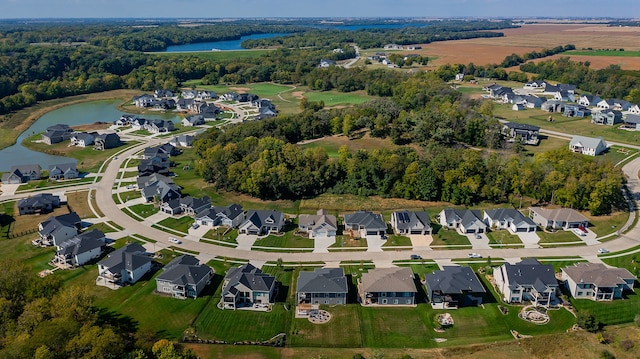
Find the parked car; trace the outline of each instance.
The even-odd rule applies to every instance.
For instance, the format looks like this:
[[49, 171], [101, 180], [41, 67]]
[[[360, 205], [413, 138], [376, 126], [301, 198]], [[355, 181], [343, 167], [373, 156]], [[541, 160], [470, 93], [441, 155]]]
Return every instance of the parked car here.
[[475, 238], [478, 239], [482, 239], [482, 235], [480, 234], [476, 234]]
[[598, 253], [601, 254], [605, 254], [611, 252], [607, 249], [605, 248], [600, 248], [599, 250], [598, 248]]
[[586, 236], [586, 233], [581, 230], [578, 228], [573, 228], [572, 230], [574, 233], [575, 234], [579, 236]]
[[174, 237], [170, 237], [169, 240], [169, 242], [176, 244], [181, 244], [181, 241]]
[[413, 260], [418, 260], [423, 258], [419, 255], [414, 254], [409, 257]]
[[469, 253], [468, 256], [470, 258], [482, 258], [482, 255], [481, 255], [477, 253]]
[[197, 229], [201, 226], [199, 224], [195, 223], [193, 225], [192, 223], [192, 227], [193, 229]]

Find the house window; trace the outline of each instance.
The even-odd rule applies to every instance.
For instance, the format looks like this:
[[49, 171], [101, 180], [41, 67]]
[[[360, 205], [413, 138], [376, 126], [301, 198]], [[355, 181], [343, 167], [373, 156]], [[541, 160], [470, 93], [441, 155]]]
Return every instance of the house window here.
[[342, 304], [342, 300], [338, 300], [337, 303], [338, 304]]
[[325, 300], [324, 304], [329, 304], [329, 300]]
[[381, 304], [387, 304], [387, 299], [382, 299], [381, 302]]
[[406, 304], [412, 304], [412, 300], [411, 299], [407, 299]]
[[394, 299], [393, 303], [396, 304], [400, 303], [399, 302], [398, 299]]
[[583, 294], [583, 292], [579, 292], [578, 291], [577, 296], [582, 296]]

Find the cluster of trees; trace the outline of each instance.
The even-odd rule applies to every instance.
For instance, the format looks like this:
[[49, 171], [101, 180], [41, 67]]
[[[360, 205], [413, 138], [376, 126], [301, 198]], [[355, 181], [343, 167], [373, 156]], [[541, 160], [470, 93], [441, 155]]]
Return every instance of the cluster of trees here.
[[635, 102], [640, 102], [640, 93], [637, 88], [640, 87], [640, 71], [627, 70], [623, 70], [617, 65], [611, 65], [606, 68], [597, 70], [590, 68], [590, 62], [578, 62], [572, 61], [566, 57], [557, 59], [544, 61], [536, 63], [530, 62], [524, 64], [520, 66], [521, 71], [537, 74], [537, 78], [557, 81], [563, 83], [575, 84], [579, 89], [607, 98], [623, 98], [629, 96], [629, 100]]
[[514, 53], [514, 54], [508, 56], [501, 62], [499, 66], [506, 68], [516, 66], [524, 63], [530, 60], [551, 56], [560, 53], [572, 50], [575, 50], [575, 45], [571, 44], [568, 44], [564, 46], [560, 45], [550, 49], [543, 48], [541, 51], [533, 51], [525, 54], [521, 56]]
[[589, 209], [593, 215], [608, 213], [617, 206], [624, 204], [620, 189], [624, 182], [624, 175], [609, 162], [602, 164], [564, 149], [549, 152], [532, 158], [491, 155], [485, 156], [477, 150], [445, 147], [432, 141], [419, 152], [408, 146], [391, 149], [360, 150], [352, 153], [345, 145], [339, 149], [337, 158], [330, 158], [323, 147], [315, 147], [306, 150], [294, 144], [272, 137], [230, 137], [214, 130], [198, 139], [195, 146], [200, 159], [196, 163], [196, 169], [205, 179], [219, 189], [242, 192], [263, 199], [298, 199], [327, 192], [340, 194], [369, 195], [424, 200], [446, 201], [456, 204], [471, 205], [483, 200], [503, 202], [527, 196], [543, 202], [549, 202], [576, 209]]
[[282, 46], [288, 48], [328, 47], [338, 47], [342, 44], [349, 43], [357, 43], [360, 48], [365, 49], [382, 47], [387, 44], [392, 43], [403, 45], [429, 43], [436, 41], [454, 40], [487, 37], [502, 37], [503, 33], [487, 30], [496, 30], [514, 27], [509, 21], [462, 21], [453, 20], [449, 21], [432, 21], [424, 23], [423, 26], [416, 26], [397, 28], [371, 28], [354, 31], [334, 30], [310, 30], [286, 36], [264, 39], [248, 40], [242, 43], [245, 48], [264, 48], [276, 46]]
[[186, 352], [165, 340], [157, 340], [154, 332], [136, 331], [135, 326], [128, 318], [121, 318], [94, 306], [92, 290], [85, 286], [63, 286], [59, 276], [36, 277], [24, 264], [9, 260], [3, 260], [0, 264], [0, 357], [16, 359], [96, 358], [179, 359], [195, 359], [195, 355], [190, 351]]

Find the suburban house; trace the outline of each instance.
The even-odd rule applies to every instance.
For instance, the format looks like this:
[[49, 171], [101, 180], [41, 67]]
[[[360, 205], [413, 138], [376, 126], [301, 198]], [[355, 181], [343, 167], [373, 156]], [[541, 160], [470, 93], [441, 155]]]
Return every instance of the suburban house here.
[[430, 224], [430, 219], [428, 213], [424, 211], [412, 212], [405, 210], [401, 211], [396, 211], [391, 214], [391, 225], [396, 234], [421, 235], [430, 235], [432, 231], [432, 228]]
[[138, 176], [141, 177], [150, 176], [156, 173], [165, 176], [169, 176], [170, 172], [168, 167], [161, 164], [155, 163], [151, 160], [142, 160], [138, 166]]
[[66, 180], [78, 178], [79, 172], [76, 167], [75, 163], [68, 163], [64, 164], [50, 165], [49, 168], [49, 178], [55, 180]]
[[556, 298], [556, 293], [558, 290], [558, 282], [555, 276], [554, 270], [552, 265], [544, 265], [534, 258], [527, 258], [516, 264], [506, 263], [494, 270], [494, 274], [495, 284], [498, 290], [503, 296], [503, 300], [508, 303], [520, 303], [528, 301], [537, 306], [549, 306]]
[[636, 104], [632, 104], [634, 105], [631, 105], [627, 112], [631, 114], [640, 115], [640, 105]]
[[607, 109], [599, 111], [592, 113], [592, 118], [591, 122], [595, 124], [600, 124], [612, 126], [618, 123], [622, 123], [622, 112], [616, 110]]
[[606, 100], [601, 100], [601, 101], [597, 103], [597, 108], [601, 110], [606, 110], [606, 109], [622, 111], [628, 111], [631, 106], [631, 105], [628, 101], [624, 100], [616, 99], [608, 99]]
[[593, 107], [597, 106], [598, 103], [602, 101], [602, 100], [599, 96], [595, 95], [584, 94], [579, 97], [577, 103], [580, 105]]
[[121, 142], [119, 135], [116, 133], [107, 133], [105, 134], [100, 134], [95, 137], [94, 143], [94, 150], [104, 150], [118, 147]]
[[19, 184], [27, 182], [31, 180], [38, 180], [41, 178], [41, 174], [42, 168], [38, 165], [24, 165], [20, 166], [12, 166], [9, 172], [2, 175], [2, 182], [5, 184]]
[[171, 161], [169, 155], [166, 153], [157, 153], [155, 156], [147, 158], [141, 160], [138, 166], [138, 171], [141, 172], [141, 169], [150, 166], [155, 166], [160, 167], [166, 169], [168, 176], [169, 170], [170, 165], [171, 167]]
[[188, 116], [183, 119], [182, 121], [182, 125], [187, 127], [194, 126], [204, 125], [205, 121], [204, 116], [200, 115], [191, 115], [193, 116]]
[[525, 144], [533, 145], [537, 145], [539, 142], [539, 137], [538, 139], [540, 129], [539, 127], [527, 124], [523, 124], [508, 122], [504, 124], [503, 130], [503, 134], [511, 139], [509, 140], [514, 140], [519, 137], [523, 140]]
[[233, 309], [233, 310], [245, 308], [267, 309], [275, 303], [276, 278], [263, 272], [249, 263], [241, 266], [230, 268], [224, 278], [221, 299], [221, 309]]
[[161, 202], [167, 202], [173, 199], [179, 198], [181, 197], [180, 188], [169, 178], [154, 172], [151, 176], [137, 177], [137, 185], [141, 192], [144, 199], [148, 202], [154, 201], [156, 197]]
[[596, 301], [609, 301], [622, 298], [624, 291], [633, 291], [635, 281], [636, 277], [626, 269], [622, 268], [609, 268], [601, 263], [590, 263], [579, 263], [562, 269], [562, 279], [566, 287], [574, 298], [579, 299], [588, 299]]
[[210, 282], [214, 272], [212, 268], [204, 264], [200, 264], [198, 259], [190, 255], [181, 255], [173, 260], [165, 266], [162, 273], [156, 277], [156, 291], [163, 294], [168, 294], [175, 298], [184, 299], [191, 298], [195, 299]]
[[254, 94], [244, 93], [242, 93], [237, 95], [237, 101], [242, 103], [243, 102], [248, 102], [250, 103], [259, 99], [259, 96]]
[[356, 211], [358, 212], [345, 214], [344, 216], [345, 234], [348, 231], [351, 237], [359, 237], [363, 238], [367, 236], [384, 236], [387, 229], [387, 225], [384, 221], [381, 214], [377, 214], [367, 211]]
[[529, 207], [529, 216], [536, 224], [542, 228], [562, 229], [567, 230], [573, 228], [587, 228], [590, 220], [575, 210], [567, 208], [549, 209], [538, 207]]
[[273, 210], [249, 210], [245, 220], [239, 227], [239, 234], [261, 235], [280, 232], [284, 226], [284, 214], [281, 212]]
[[152, 264], [152, 257], [148, 254], [143, 246], [137, 243], [130, 243], [125, 246], [120, 248], [109, 254], [97, 264], [99, 273], [95, 284], [114, 288], [135, 283], [151, 270]]
[[96, 132], [75, 132], [70, 139], [70, 146], [86, 147], [94, 144], [95, 137], [99, 134]]
[[517, 102], [519, 103], [514, 103], [512, 107], [512, 110], [516, 111], [520, 111], [525, 110], [525, 103], [523, 102]]
[[143, 152], [143, 158], [147, 159], [155, 157], [161, 154], [165, 154], [170, 157], [175, 156], [180, 154], [180, 150], [179, 150], [174, 146], [166, 142], [165, 144], [152, 147], [145, 148]]
[[142, 95], [133, 97], [133, 101], [136, 107], [141, 108], [151, 107], [156, 100], [154, 97], [148, 94], [144, 94]]
[[42, 214], [52, 212], [54, 208], [60, 207], [60, 197], [47, 193], [43, 193], [19, 200], [17, 205], [19, 213], [19, 215], [34, 214]]
[[300, 314], [310, 311], [312, 305], [342, 305], [347, 303], [348, 286], [347, 279], [342, 268], [316, 268], [313, 272], [307, 271], [300, 271], [296, 287], [296, 300], [297, 310]]
[[524, 95], [523, 98], [525, 107], [530, 108], [541, 108], [542, 104], [546, 101], [546, 99], [531, 95]]
[[541, 105], [541, 109], [544, 111], [558, 113], [563, 113], [566, 103], [562, 101], [554, 100], [548, 100]]
[[568, 102], [575, 102], [575, 95], [566, 91], [561, 90], [554, 93], [554, 99], [559, 101]]
[[200, 225], [207, 226], [226, 226], [231, 228], [235, 228], [241, 224], [245, 220], [243, 207], [238, 204], [232, 204], [225, 207], [216, 206], [203, 210], [195, 215], [195, 222]]
[[387, 44], [384, 46], [384, 50], [403, 50], [403, 46], [398, 44], [390, 43], [391, 44]]
[[209, 196], [204, 196], [200, 198], [189, 196], [184, 197], [180, 198], [180, 206], [183, 212], [189, 215], [193, 216], [198, 213], [206, 209], [211, 208], [211, 202]]
[[180, 198], [175, 198], [162, 203], [160, 206], [160, 211], [172, 215], [177, 215], [183, 212], [180, 202]]
[[379, 268], [370, 270], [366, 273], [363, 273], [359, 283], [359, 290], [360, 300], [362, 305], [377, 305], [384, 306], [388, 305], [392, 306], [396, 305], [400, 306], [413, 306], [417, 304], [415, 299], [417, 291], [415, 283], [415, 277], [410, 267], [394, 267], [392, 268]]
[[174, 146], [177, 147], [191, 147], [193, 144], [194, 136], [190, 135], [183, 134], [173, 138], [169, 143]]
[[508, 229], [513, 233], [518, 233], [535, 232], [537, 227], [533, 220], [523, 215], [522, 213], [515, 209], [500, 208], [496, 209], [484, 210], [484, 221], [490, 228], [503, 229]]
[[38, 228], [40, 238], [33, 241], [35, 245], [55, 246], [77, 235], [81, 226], [81, 218], [74, 212], [58, 216], [53, 216], [40, 223]]
[[321, 68], [327, 68], [331, 66], [335, 66], [336, 65], [336, 61], [335, 60], [325, 59], [321, 59], [319, 64], [318, 67]]
[[596, 156], [600, 154], [605, 151], [608, 147], [607, 143], [600, 137], [594, 138], [576, 135], [574, 135], [570, 142], [569, 147], [572, 152], [584, 154], [585, 155]]
[[189, 111], [192, 104], [196, 101], [192, 98], [181, 98], [176, 101], [176, 110], [181, 111]]
[[69, 140], [74, 134], [74, 130], [65, 124], [58, 124], [47, 127], [46, 132], [42, 136], [42, 140], [49, 145], [61, 142], [65, 140]]
[[174, 95], [172, 91], [167, 89], [157, 89], [155, 90], [154, 91], [154, 96], [157, 98], [170, 98], [174, 97]]
[[54, 258], [51, 264], [63, 268], [71, 268], [81, 266], [96, 258], [100, 257], [105, 247], [105, 234], [101, 231], [97, 229], [79, 234], [57, 245], [57, 250]]
[[175, 128], [174, 123], [169, 120], [165, 120], [158, 119], [154, 120], [150, 120], [145, 123], [144, 127], [148, 132], [153, 133], [166, 133], [174, 130]]
[[570, 117], [584, 117], [588, 116], [592, 114], [592, 112], [590, 109], [583, 105], [577, 104], [566, 104], [565, 107], [564, 111], [563, 116]]
[[483, 233], [487, 231], [487, 226], [482, 219], [480, 212], [475, 210], [445, 209], [439, 213], [439, 222], [443, 227], [451, 229], [457, 229], [460, 233], [465, 234]]
[[316, 215], [302, 214], [298, 216], [298, 232], [306, 233], [310, 239], [321, 237], [319, 238], [335, 237], [338, 228], [337, 225], [337, 218], [333, 215], [328, 215], [324, 209], [318, 210]]
[[425, 275], [425, 284], [427, 291], [427, 296], [431, 304], [434, 309], [454, 309], [465, 306], [473, 306], [482, 304], [485, 289], [481, 282], [472, 269], [466, 266], [443, 266], [441, 270], [435, 270], [433, 273]]
[[623, 125], [619, 128], [624, 129], [633, 130], [637, 131], [640, 130], [640, 115], [632, 114], [628, 114], [624, 117], [623, 121]]
[[259, 111], [258, 115], [254, 116], [254, 119], [259, 120], [267, 119], [268, 118], [274, 117], [278, 114], [277, 113], [275, 109], [270, 107], [262, 107], [258, 109]]
[[526, 83], [525, 84], [523, 87], [527, 89], [542, 89], [548, 84], [543, 80], [534, 80]]

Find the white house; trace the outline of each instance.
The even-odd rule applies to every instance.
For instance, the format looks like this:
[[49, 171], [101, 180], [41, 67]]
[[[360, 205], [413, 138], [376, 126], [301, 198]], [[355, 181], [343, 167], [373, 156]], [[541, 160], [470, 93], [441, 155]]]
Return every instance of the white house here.
[[596, 301], [610, 301], [614, 299], [622, 298], [624, 291], [633, 291], [635, 281], [636, 277], [626, 269], [622, 268], [609, 268], [601, 263], [575, 263], [577, 264], [562, 269], [562, 279], [565, 285], [575, 299], [588, 299]]
[[600, 154], [605, 151], [608, 147], [607, 143], [603, 139], [602, 137], [593, 138], [584, 136], [574, 135], [571, 140], [569, 145], [571, 152], [579, 153], [592, 156], [596, 156]]
[[126, 284], [133, 284], [142, 278], [145, 274], [151, 270], [152, 262], [152, 258], [147, 254], [145, 249], [139, 243], [131, 243], [111, 253], [104, 259], [98, 263], [98, 268], [99, 274], [96, 280], [96, 284], [99, 285], [117, 288]]
[[506, 263], [494, 270], [494, 278], [497, 289], [502, 294], [504, 302], [511, 303], [520, 303], [529, 301], [536, 305], [548, 306], [556, 300], [556, 295], [559, 285], [552, 265], [544, 265], [534, 258], [527, 258], [516, 264]]

